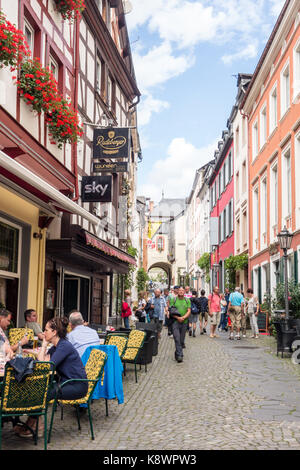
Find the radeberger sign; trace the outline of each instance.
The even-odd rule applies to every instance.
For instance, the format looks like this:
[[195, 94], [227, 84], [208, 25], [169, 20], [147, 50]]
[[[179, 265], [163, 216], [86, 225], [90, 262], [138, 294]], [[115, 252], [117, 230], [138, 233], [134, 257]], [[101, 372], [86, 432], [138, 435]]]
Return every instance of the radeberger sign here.
[[94, 129], [93, 148], [93, 158], [128, 158], [129, 154], [129, 128], [108, 128], [106, 129]]
[[83, 202], [111, 202], [112, 190], [112, 176], [82, 176], [82, 184], [81, 197]]
[[113, 163], [109, 162], [99, 163], [94, 162], [93, 165], [93, 171], [94, 173], [101, 172], [109, 172], [113, 173], [122, 172], [127, 172], [128, 170], [128, 166], [126, 162], [119, 162]]

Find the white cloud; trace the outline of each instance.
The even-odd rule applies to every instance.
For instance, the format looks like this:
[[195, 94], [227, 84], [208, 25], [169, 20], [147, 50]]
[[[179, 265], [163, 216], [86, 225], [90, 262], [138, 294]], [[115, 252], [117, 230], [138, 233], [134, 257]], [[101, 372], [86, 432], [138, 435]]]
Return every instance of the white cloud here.
[[275, 17], [279, 16], [280, 13], [284, 5], [285, 1], [286, 0], [270, 0], [271, 2], [271, 12]]
[[137, 81], [142, 91], [164, 83], [170, 79], [184, 73], [187, 69], [193, 65], [193, 58], [187, 55], [175, 56], [173, 53], [170, 43], [166, 41], [159, 46], [151, 48], [145, 55], [142, 55], [138, 52], [133, 53], [133, 57], [137, 79]]
[[231, 65], [233, 61], [245, 59], [246, 60], [251, 58], [255, 58], [258, 52], [258, 44], [256, 43], [254, 44], [250, 44], [246, 47], [235, 53], [222, 56], [222, 61], [223, 61], [225, 65]]
[[187, 197], [192, 186], [195, 175], [195, 171], [206, 163], [210, 161], [216, 148], [216, 142], [210, 145], [198, 149], [192, 144], [188, 142], [183, 138], [174, 138], [168, 147], [167, 158], [156, 161], [147, 176], [148, 182], [139, 186], [138, 193], [145, 194], [153, 200], [157, 202], [161, 199], [162, 190], [166, 198], [183, 198]]
[[144, 126], [149, 123], [150, 120], [153, 113], [159, 113], [165, 109], [169, 108], [169, 103], [165, 101], [160, 100], [153, 98], [153, 96], [149, 94], [146, 94], [141, 102], [139, 106], [138, 117], [138, 121], [140, 126]]

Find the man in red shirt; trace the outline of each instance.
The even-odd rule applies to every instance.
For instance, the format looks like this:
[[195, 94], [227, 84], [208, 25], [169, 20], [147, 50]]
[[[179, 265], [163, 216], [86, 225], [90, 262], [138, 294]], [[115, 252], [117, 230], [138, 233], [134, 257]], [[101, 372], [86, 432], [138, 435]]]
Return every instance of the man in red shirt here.
[[210, 318], [210, 338], [214, 338], [219, 336], [215, 334], [215, 332], [216, 328], [220, 321], [221, 303], [221, 298], [219, 294], [219, 288], [220, 287], [216, 286], [213, 289], [213, 293], [208, 296], [208, 310]]

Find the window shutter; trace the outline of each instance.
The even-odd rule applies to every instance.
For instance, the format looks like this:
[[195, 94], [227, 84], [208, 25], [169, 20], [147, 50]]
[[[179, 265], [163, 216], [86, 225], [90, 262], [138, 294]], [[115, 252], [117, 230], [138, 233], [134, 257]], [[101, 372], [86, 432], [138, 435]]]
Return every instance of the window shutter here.
[[270, 262], [266, 267], [266, 293], [269, 294], [270, 294], [270, 286], [271, 288], [270, 283]]
[[258, 270], [258, 298], [260, 305], [262, 302], [262, 293], [261, 276], [261, 267], [259, 267]]
[[294, 275], [295, 283], [298, 284], [298, 253], [297, 249], [294, 253]]

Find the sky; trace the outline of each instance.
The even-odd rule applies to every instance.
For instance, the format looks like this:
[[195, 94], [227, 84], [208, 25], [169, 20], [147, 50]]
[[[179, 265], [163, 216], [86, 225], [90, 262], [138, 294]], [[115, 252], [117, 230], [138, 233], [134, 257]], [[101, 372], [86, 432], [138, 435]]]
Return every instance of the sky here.
[[236, 98], [238, 73], [253, 73], [283, 5], [285, 0], [129, 0], [133, 10], [126, 15], [137, 83], [142, 96], [138, 109], [138, 123], [143, 159], [138, 168], [138, 195], [149, 197], [156, 202], [160, 200], [163, 192], [165, 198], [179, 198], [189, 197], [196, 170], [212, 159]]

